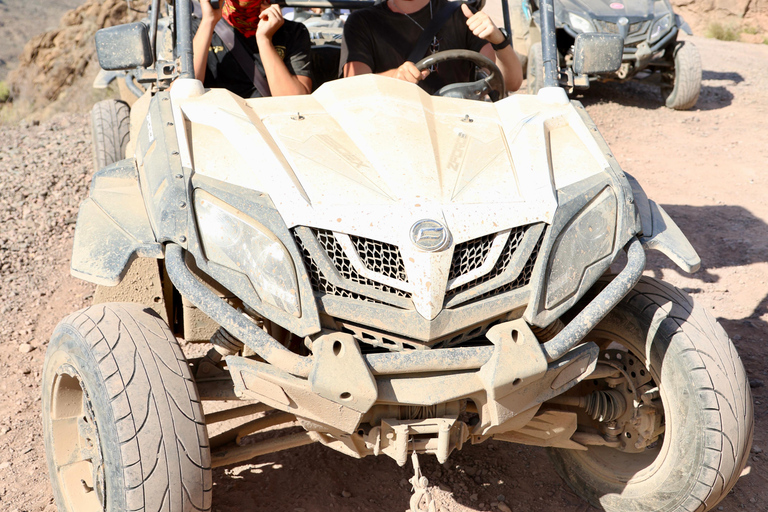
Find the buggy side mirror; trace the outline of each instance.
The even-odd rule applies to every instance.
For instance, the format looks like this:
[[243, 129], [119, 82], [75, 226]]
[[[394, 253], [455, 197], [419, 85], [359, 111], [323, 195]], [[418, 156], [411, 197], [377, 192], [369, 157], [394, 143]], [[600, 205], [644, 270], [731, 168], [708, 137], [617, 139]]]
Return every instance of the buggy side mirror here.
[[620, 35], [597, 33], [586, 33], [577, 35], [575, 43], [573, 68], [576, 75], [589, 74], [609, 73], [617, 71], [621, 66], [624, 44], [624, 40]]
[[113, 70], [124, 70], [139, 67], [147, 67], [153, 64], [153, 58], [149, 38], [148, 27], [144, 23], [136, 22], [137, 23], [124, 24], [98, 30], [95, 36], [95, 41], [98, 58], [101, 68], [108, 71]]

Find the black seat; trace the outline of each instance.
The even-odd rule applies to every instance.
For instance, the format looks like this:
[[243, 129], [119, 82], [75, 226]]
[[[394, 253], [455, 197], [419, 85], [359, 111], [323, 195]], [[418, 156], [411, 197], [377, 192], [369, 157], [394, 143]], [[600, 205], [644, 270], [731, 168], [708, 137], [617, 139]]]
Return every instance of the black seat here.
[[340, 48], [338, 45], [325, 44], [323, 45], [312, 46], [310, 53], [313, 78], [313, 90], [317, 89], [325, 82], [339, 78]]

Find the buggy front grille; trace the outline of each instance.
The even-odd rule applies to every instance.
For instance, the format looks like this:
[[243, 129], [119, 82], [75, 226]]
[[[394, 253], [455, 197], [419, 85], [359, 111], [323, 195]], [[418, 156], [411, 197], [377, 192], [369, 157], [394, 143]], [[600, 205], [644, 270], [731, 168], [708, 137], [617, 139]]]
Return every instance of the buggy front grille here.
[[349, 236], [361, 260], [369, 270], [376, 272], [396, 280], [407, 282], [407, 277], [402, 257], [398, 248], [394, 245], [360, 237], [354, 236]]
[[[492, 268], [487, 272], [446, 292], [445, 303], [448, 308], [471, 300], [472, 302], [521, 288], [529, 284], [531, 278], [543, 237], [543, 225], [538, 224], [518, 227], [511, 230], [505, 245]], [[489, 256], [494, 239], [503, 234], [493, 234], [457, 245], [454, 253], [449, 281], [480, 268]], [[508, 275], [508, 269], [516, 263], [521, 270], [515, 275]], [[527, 234], [529, 239], [525, 249], [521, 247]], [[527, 258], [526, 262], [520, 266], [520, 258]], [[478, 294], [471, 292], [480, 288], [484, 289]]]
[[[629, 24], [628, 38], [634, 38], [644, 36], [651, 24], [651, 21], [639, 21], [634, 23]], [[601, 32], [611, 34], [620, 34], [619, 25], [610, 21], [594, 20], [598, 32]]]
[[[363, 276], [356, 270], [347, 254], [332, 232], [328, 230], [311, 229], [311, 235], [317, 242], [330, 263], [343, 280], [356, 286], [347, 286], [361, 290], [357, 292], [335, 284], [324, 274], [315, 258], [295, 229], [294, 237], [302, 253], [304, 263], [309, 275], [313, 290], [317, 293], [349, 298], [382, 304], [387, 302], [370, 296], [380, 294], [375, 292], [366, 294], [366, 288], [401, 298], [410, 299], [411, 294]], [[386, 276], [403, 281], [407, 280], [401, 255], [396, 246], [359, 237], [350, 237], [360, 259], [368, 269]]]

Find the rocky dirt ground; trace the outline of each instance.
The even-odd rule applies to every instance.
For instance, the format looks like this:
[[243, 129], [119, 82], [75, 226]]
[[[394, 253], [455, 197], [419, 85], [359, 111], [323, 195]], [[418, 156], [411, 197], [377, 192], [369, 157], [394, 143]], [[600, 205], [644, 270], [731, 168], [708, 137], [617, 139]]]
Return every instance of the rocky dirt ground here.
[[[623, 166], [678, 222], [702, 256], [703, 270], [686, 276], [660, 254], [650, 254], [647, 272], [681, 286], [712, 311], [733, 339], [748, 370], [755, 402], [755, 442], [745, 474], [716, 510], [768, 510], [768, 462], [764, 449], [768, 448], [768, 364], [768, 203], [765, 199], [768, 161], [768, 46], [695, 39], [703, 60], [704, 88], [695, 110], [677, 113], [661, 107], [655, 86], [642, 83], [601, 85], [580, 96]], [[47, 339], [59, 318], [92, 302], [94, 287], [68, 276], [68, 262], [78, 203], [86, 196], [92, 168], [88, 116], [67, 114], [45, 122], [0, 126], [0, 334], [0, 510], [11, 512], [54, 512], [41, 436], [39, 380]], [[251, 463], [214, 471], [214, 509], [221, 512], [272, 511], [304, 512], [400, 511], [408, 507], [410, 470], [386, 458], [355, 460], [315, 445], [259, 458]], [[456, 452], [444, 466], [425, 456], [421, 462], [443, 511], [538, 511], [585, 512], [593, 509], [579, 499], [556, 477], [542, 449], [493, 442]]]

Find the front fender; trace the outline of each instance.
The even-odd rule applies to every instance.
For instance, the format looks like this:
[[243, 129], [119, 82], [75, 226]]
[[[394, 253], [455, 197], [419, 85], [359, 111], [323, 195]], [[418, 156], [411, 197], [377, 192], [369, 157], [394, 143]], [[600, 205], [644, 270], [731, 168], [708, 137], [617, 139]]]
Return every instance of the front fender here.
[[81, 203], [76, 226], [71, 267], [71, 275], [87, 281], [106, 286], [114, 286], [120, 283], [132, 259], [136, 257], [163, 258], [162, 245], [157, 242], [149, 221], [139, 185], [135, 160], [131, 158], [107, 166], [94, 174], [88, 198]]
[[625, 173], [631, 186], [634, 197], [634, 201], [640, 217], [642, 226], [642, 232], [638, 237], [645, 248], [649, 250], [654, 249], [660, 251], [668, 257], [682, 269], [688, 273], [696, 272], [700, 267], [701, 259], [693, 247], [679, 228], [663, 208], [653, 201], [649, 199], [636, 179], [627, 173]]

